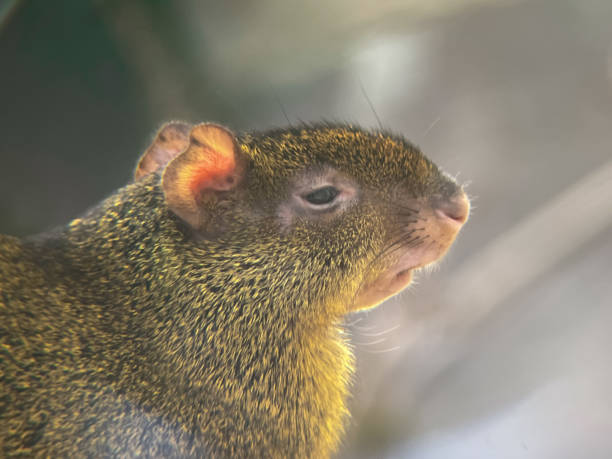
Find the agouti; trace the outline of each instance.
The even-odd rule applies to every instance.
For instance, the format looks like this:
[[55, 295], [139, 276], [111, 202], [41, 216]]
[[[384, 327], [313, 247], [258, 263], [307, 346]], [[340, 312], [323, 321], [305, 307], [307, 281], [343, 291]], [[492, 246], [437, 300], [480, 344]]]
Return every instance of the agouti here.
[[348, 414], [345, 403], [353, 370], [353, 357], [341, 322], [347, 313], [374, 306], [408, 286], [413, 270], [441, 258], [468, 217], [469, 204], [464, 192], [415, 147], [400, 137], [341, 124], [318, 124], [236, 136], [219, 125], [171, 123], [164, 126], [138, 164], [134, 181], [79, 218], [57, 231], [23, 239], [0, 235], [0, 456], [99, 457], [327, 457], [338, 448]]

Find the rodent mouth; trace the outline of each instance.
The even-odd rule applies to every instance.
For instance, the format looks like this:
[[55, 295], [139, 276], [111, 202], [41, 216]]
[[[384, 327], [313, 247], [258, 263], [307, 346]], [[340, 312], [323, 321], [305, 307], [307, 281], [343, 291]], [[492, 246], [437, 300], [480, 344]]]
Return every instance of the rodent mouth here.
[[412, 280], [413, 274], [415, 268], [407, 268], [409, 269], [404, 269], [400, 271], [395, 274], [393, 279], [393, 283], [400, 285], [399, 289], [401, 290], [406, 287], [410, 284]]
[[414, 271], [419, 268], [413, 268], [405, 269], [395, 274], [395, 275], [393, 284], [397, 284], [398, 288], [397, 292], [401, 291], [409, 285], [412, 281]]
[[400, 271], [396, 274], [396, 278], [399, 278], [405, 276], [403, 275], [411, 274], [411, 273], [414, 268], [408, 268]]
[[417, 249], [411, 249], [395, 263], [372, 281], [362, 286], [352, 307], [355, 310], [374, 307], [408, 287], [412, 281], [414, 270], [426, 265], [438, 258], [438, 254], [432, 255], [432, 248], [429, 246]]

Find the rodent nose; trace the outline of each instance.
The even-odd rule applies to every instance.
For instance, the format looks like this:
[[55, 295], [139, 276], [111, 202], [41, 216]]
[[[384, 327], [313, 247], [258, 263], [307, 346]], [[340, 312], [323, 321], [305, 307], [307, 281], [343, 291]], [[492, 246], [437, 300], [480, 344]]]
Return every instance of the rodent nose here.
[[441, 216], [452, 220], [462, 225], [467, 221], [470, 209], [470, 204], [466, 194], [463, 190], [459, 189], [455, 194], [450, 197], [436, 200], [433, 206], [437, 214]]

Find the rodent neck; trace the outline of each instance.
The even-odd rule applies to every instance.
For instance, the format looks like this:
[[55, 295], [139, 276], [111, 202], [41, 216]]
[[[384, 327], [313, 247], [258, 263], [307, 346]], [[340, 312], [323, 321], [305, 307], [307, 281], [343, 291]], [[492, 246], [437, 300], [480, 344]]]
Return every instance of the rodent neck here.
[[[108, 339], [119, 344], [109, 356], [118, 387], [172, 419], [188, 419], [193, 425], [218, 422], [214, 410], [227, 410], [235, 420], [236, 428], [261, 424], [263, 432], [275, 432], [259, 438], [262, 450], [274, 450], [274, 445], [289, 445], [302, 456], [323, 455], [337, 444], [347, 412], [344, 404], [353, 367], [352, 356], [344, 341], [342, 330], [337, 325], [340, 297], [329, 292], [339, 284], [328, 280], [318, 285], [309, 273], [316, 272], [315, 260], [281, 257], [278, 252], [278, 236], [261, 232], [239, 246], [228, 245], [223, 241], [199, 241], [183, 229], [164, 206], [162, 194], [151, 178], [123, 189], [85, 217], [74, 221], [67, 230], [72, 262], [89, 280], [88, 289], [99, 297], [100, 290], [107, 292], [107, 303], [100, 306], [101, 325], [112, 330]], [[168, 398], [184, 400], [184, 403], [167, 404]], [[289, 451], [278, 451], [281, 457]]]

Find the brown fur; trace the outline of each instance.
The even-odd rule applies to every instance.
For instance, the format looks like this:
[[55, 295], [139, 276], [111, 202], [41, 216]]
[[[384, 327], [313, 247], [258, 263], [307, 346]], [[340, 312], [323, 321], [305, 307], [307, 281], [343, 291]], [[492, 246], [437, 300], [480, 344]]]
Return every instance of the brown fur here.
[[[213, 237], [203, 236], [168, 208], [158, 174], [141, 172], [141, 179], [116, 192], [93, 210], [58, 231], [23, 240], [0, 235], [0, 455], [49, 455], [53, 457], [123, 456], [172, 457], [326, 457], [338, 448], [348, 413], [345, 404], [353, 369], [353, 358], [341, 323], [361, 285], [388, 265], [393, 256], [384, 252], [400, 229], [414, 228], [418, 212], [404, 219], [399, 211], [403, 202], [426, 202], [432, 196], [451, 196], [458, 188], [413, 146], [400, 138], [342, 125], [316, 125], [238, 137], [237, 147], [248, 163], [244, 180], [234, 192], [220, 195], [205, 213], [214, 225], [223, 220], [223, 231]], [[321, 167], [332, 167], [353, 178], [361, 189], [360, 201], [337, 217], [318, 220], [296, 219], [289, 229], [280, 227], [275, 211], [297, 174]]]

